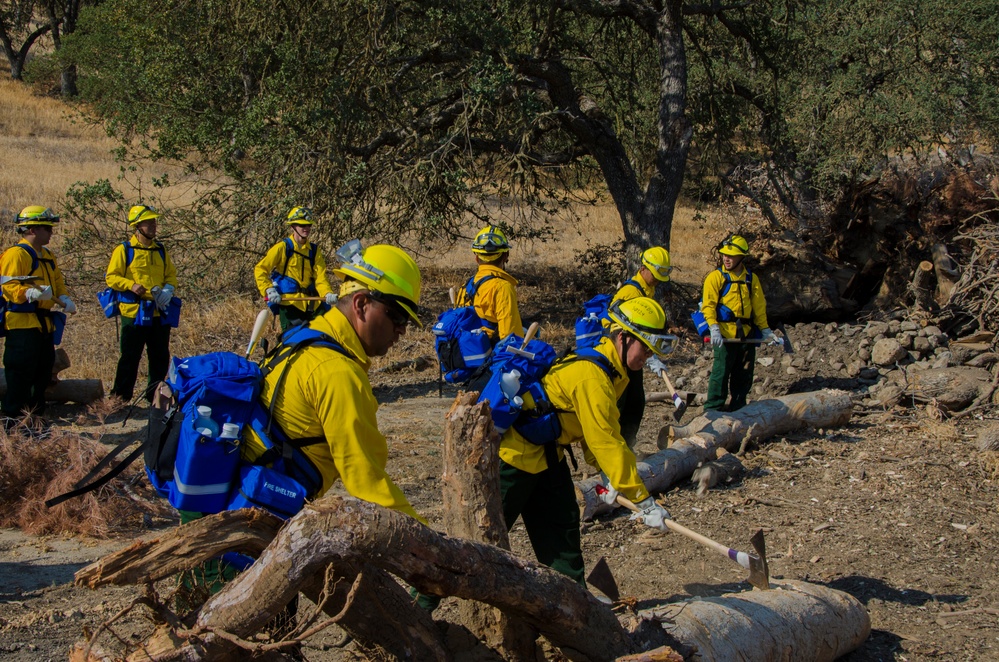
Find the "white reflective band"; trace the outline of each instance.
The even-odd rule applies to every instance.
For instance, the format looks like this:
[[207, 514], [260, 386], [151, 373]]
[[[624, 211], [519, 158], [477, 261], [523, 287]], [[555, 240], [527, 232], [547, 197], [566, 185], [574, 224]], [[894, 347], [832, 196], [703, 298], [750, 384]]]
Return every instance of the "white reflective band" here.
[[4, 276], [0, 277], [0, 284], [2, 284], [13, 281], [22, 281], [35, 280], [41, 276], [34, 276], [28, 275], [26, 276]]
[[462, 357], [466, 362], [471, 361], [477, 360], [484, 359], [490, 355], [491, 351], [483, 354], [475, 355], [462, 355]]
[[601, 330], [597, 332], [592, 332], [587, 334], [577, 335], [576, 338], [579, 339], [585, 339], [600, 336], [604, 334]]
[[182, 482], [175, 466], [174, 476], [174, 480], [177, 490], [181, 493], [190, 496], [199, 496], [219, 494], [227, 494], [230, 489], [230, 482], [205, 485], [188, 485]]

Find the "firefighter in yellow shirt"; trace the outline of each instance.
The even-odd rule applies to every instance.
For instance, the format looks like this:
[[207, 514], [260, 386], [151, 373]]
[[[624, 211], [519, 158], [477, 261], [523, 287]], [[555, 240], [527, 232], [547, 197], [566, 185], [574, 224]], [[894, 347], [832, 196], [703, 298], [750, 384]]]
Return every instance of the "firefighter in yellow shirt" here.
[[20, 241], [0, 255], [0, 281], [6, 309], [3, 324], [6, 334], [3, 361], [8, 390], [3, 399], [2, 408], [7, 428], [24, 414], [43, 414], [45, 406], [44, 392], [51, 381], [55, 355], [57, 327], [66, 317], [56, 320], [61, 313], [53, 308], [60, 305], [65, 313], [74, 314], [77, 309], [73, 301], [69, 298], [64, 279], [53, 253], [46, 247], [60, 218], [49, 209], [41, 206], [28, 206], [15, 217], [16, 232], [22, 237]]
[[111, 393], [127, 401], [132, 399], [140, 361], [145, 349], [148, 365], [147, 385], [144, 392], [145, 398], [151, 402], [156, 384], [165, 378], [169, 365], [171, 324], [177, 324], [167, 314], [173, 303], [177, 282], [177, 272], [169, 253], [156, 239], [157, 221], [161, 216], [154, 207], [139, 204], [130, 208], [127, 221], [135, 233], [129, 240], [117, 246], [112, 253], [106, 274], [106, 284], [118, 293], [118, 307], [121, 317], [120, 356]]
[[326, 261], [316, 243], [308, 241], [314, 225], [311, 209], [297, 205], [288, 214], [286, 223], [290, 228], [290, 234], [270, 248], [262, 260], [255, 265], [254, 273], [256, 284], [261, 295], [279, 318], [282, 330], [287, 330], [291, 325], [311, 321], [320, 311], [316, 301], [295, 301], [291, 299], [306, 297], [322, 297], [325, 309], [333, 306], [337, 300], [326, 275]]
[[458, 307], [472, 305], [483, 323], [483, 327], [494, 345], [512, 333], [522, 335], [524, 331], [519, 309], [516, 288], [518, 281], [504, 269], [510, 256], [510, 245], [503, 231], [498, 226], [490, 225], [479, 231], [474, 238], [471, 248], [478, 266], [476, 272], [459, 294], [456, 303]]
[[667, 354], [672, 338], [665, 333], [666, 316], [660, 305], [651, 298], [641, 297], [613, 304], [608, 313], [612, 323], [610, 331], [594, 348], [606, 365], [589, 360], [563, 360], [556, 363], [540, 382], [558, 417], [561, 432], [554, 444], [539, 445], [527, 440], [513, 426], [504, 433], [500, 445], [500, 486], [505, 519], [508, 529], [521, 516], [538, 560], [582, 584], [585, 580], [579, 527], [580, 514], [564, 448], [578, 442], [582, 445], [586, 461], [601, 471], [604, 487], [600, 498], [612, 504], [619, 493], [635, 502], [643, 511], [635, 516], [651, 527], [666, 530], [662, 520], [669, 518], [669, 513], [654, 502], [638, 474], [635, 455], [622, 437], [617, 402], [628, 385], [628, 370], [639, 370], [650, 356]]
[[[668, 250], [662, 247], [656, 246], [644, 251], [641, 258], [642, 264], [637, 273], [620, 287], [612, 298], [612, 302], [629, 300], [639, 297], [647, 297], [654, 298], [656, 286], [661, 283], [669, 282], [672, 269]], [[621, 433], [630, 447], [634, 447], [644, 414], [645, 406], [644, 374], [642, 369], [633, 371], [629, 369], [628, 374], [629, 379], [628, 386], [618, 404], [621, 415]]]
[[[721, 266], [706, 276], [703, 287], [701, 310], [710, 331], [710, 342], [714, 349], [714, 359], [709, 382], [707, 398], [704, 405], [705, 410], [721, 410], [734, 411], [745, 406], [753, 382], [756, 348], [754, 344], [725, 341], [759, 338], [764, 342], [773, 342], [774, 334], [768, 326], [765, 297], [758, 277], [746, 268], [744, 261], [749, 254], [749, 244], [743, 236], [733, 235], [722, 242], [719, 250]], [[731, 392], [731, 402], [725, 405]]]

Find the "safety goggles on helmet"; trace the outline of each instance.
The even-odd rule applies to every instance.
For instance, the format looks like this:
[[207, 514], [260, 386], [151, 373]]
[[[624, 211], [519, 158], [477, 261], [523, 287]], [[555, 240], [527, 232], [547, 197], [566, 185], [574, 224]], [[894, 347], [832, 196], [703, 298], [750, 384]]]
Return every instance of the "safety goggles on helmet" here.
[[[342, 265], [333, 272], [342, 277], [355, 280], [363, 284], [369, 291], [371, 298], [385, 304], [388, 309], [402, 311], [417, 324], [421, 324], [419, 317], [420, 307], [412, 298], [385, 291], [389, 289], [399, 289], [398, 281], [401, 275], [397, 275], [395, 281], [381, 269], [364, 259], [364, 250], [360, 239], [352, 239], [338, 249], [335, 255]], [[398, 254], [405, 255], [401, 250], [388, 246], [374, 246], [372, 250], [380, 249], [394, 251]], [[419, 295], [419, 275], [417, 272], [415, 289], [417, 298]], [[415, 263], [412, 263], [412, 269], [416, 269]]]
[[313, 218], [311, 209], [300, 206], [296, 206], [288, 213], [286, 224], [289, 225], [300, 225], [311, 226], [313, 223]]
[[[665, 329], [648, 326], [637, 321], [633, 321], [622, 309], [622, 305], [628, 301], [634, 302], [634, 300], [617, 300], [609, 308], [608, 315], [612, 321], [618, 324], [628, 333], [636, 337], [654, 353], [659, 356], [665, 356], [673, 351], [672, 345], [678, 338], [674, 335], [663, 333]], [[665, 326], [665, 314], [660, 311], [663, 316], [663, 322]]]
[[737, 235], [733, 235], [722, 242], [718, 250], [721, 254], [733, 256], [747, 256], [749, 252], [748, 242], [742, 237]]
[[473, 252], [480, 254], [492, 254], [506, 252], [510, 251], [510, 245], [504, 233], [496, 226], [490, 225], [479, 232], [474, 239], [471, 247]]
[[20, 227], [41, 226], [51, 226], [60, 221], [60, 217], [54, 213], [51, 209], [39, 206], [30, 206], [23, 209], [15, 218], [15, 224]]
[[130, 226], [134, 226], [144, 221], [157, 219], [161, 216], [154, 207], [147, 205], [135, 205], [129, 210], [128, 217], [128, 222]]

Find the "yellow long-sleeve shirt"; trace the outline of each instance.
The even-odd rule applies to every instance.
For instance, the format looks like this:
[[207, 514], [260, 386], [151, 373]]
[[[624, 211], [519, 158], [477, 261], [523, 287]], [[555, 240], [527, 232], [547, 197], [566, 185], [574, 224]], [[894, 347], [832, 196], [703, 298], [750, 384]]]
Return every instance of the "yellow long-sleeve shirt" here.
[[655, 290], [654, 284], [650, 285], [646, 283], [639, 272], [634, 275], [631, 279], [619, 288], [613, 297], [611, 303], [621, 300], [628, 300], [640, 297], [653, 297]]
[[[494, 276], [480, 285], [475, 297], [475, 311], [480, 318], [496, 325], [497, 329], [484, 328], [494, 342], [503, 339], [512, 333], [523, 335], [523, 326], [520, 314], [516, 289], [518, 281], [502, 268], [486, 263], [480, 264], [473, 279], [476, 283], [489, 276]], [[456, 305], [461, 306], [472, 305], [463, 287], [456, 299]]]
[[[164, 251], [165, 259], [160, 254], [161, 245], [154, 240], [148, 247], [141, 244], [134, 234], [128, 242], [132, 246], [133, 256], [132, 262], [128, 265], [125, 245], [119, 244], [112, 253], [106, 274], [106, 284], [113, 289], [122, 292], [130, 292], [134, 284], [139, 283], [147, 289], [141, 299], [153, 300], [152, 288], [170, 285], [176, 289], [177, 285], [177, 272], [168, 251]], [[139, 303], [120, 302], [119, 309], [122, 317], [133, 318], [138, 315]], [[154, 315], [159, 316], [160, 312], [157, 308]]]
[[[542, 380], [545, 391], [557, 411], [562, 432], [557, 441], [560, 461], [563, 454], [562, 447], [578, 442], [582, 444], [586, 461], [606, 474], [612, 486], [623, 495], [635, 502], [645, 500], [649, 494], [638, 473], [636, 457], [623, 438], [620, 428], [620, 416], [617, 403], [628, 384], [627, 371], [611, 339], [605, 336], [594, 349], [606, 358], [617, 373], [613, 379], [599, 366], [590, 361], [577, 360], [556, 365]], [[547, 469], [544, 447], [528, 442], [512, 427], [503, 434], [498, 455], [505, 462], [523, 471], [535, 474]]]
[[[426, 524], [415, 511], [405, 496], [386, 473], [388, 450], [386, 439], [378, 429], [376, 415], [378, 405], [368, 379], [370, 362], [347, 318], [335, 307], [308, 325], [330, 336], [355, 358], [351, 358], [329, 347], [308, 346], [299, 350], [267, 375], [261, 390], [262, 403], [269, 408], [274, 397], [274, 421], [290, 439], [324, 437], [327, 442], [304, 446], [302, 450], [323, 476], [320, 494], [324, 494], [339, 478], [351, 496], [405, 513]], [[266, 448], [252, 430], [247, 430], [243, 453], [251, 460], [260, 456]], [[275, 395], [275, 387], [287, 364], [287, 374], [279, 392]]]
[[[727, 322], [719, 322], [717, 308], [720, 302], [733, 311], [736, 318], [750, 321], [759, 329], [768, 328], [765, 297], [758, 277], [753, 273], [751, 284], [747, 280], [747, 271], [741, 263], [736, 272], [730, 272], [721, 267], [709, 273], [705, 278], [702, 295], [702, 312], [708, 324], [719, 324], [723, 338], [735, 338], [737, 334], [737, 325], [735, 321]], [[726, 282], [725, 273], [729, 274], [732, 284], [725, 296], [721, 298], [721, 292]]]
[[[275, 271], [296, 281], [303, 292], [314, 283], [319, 297], [324, 297], [333, 291], [327, 277], [327, 266], [321, 250], [316, 250], [314, 268], [309, 259], [312, 243], [308, 241], [301, 245], [291, 237], [294, 248], [292, 254], [286, 258], [286, 243], [284, 239], [272, 246], [254, 268], [254, 278], [261, 296], [266, 296], [266, 290], [272, 287], [271, 274]], [[306, 312], [311, 302], [282, 302], [281, 305], [292, 306]]]
[[[23, 246], [31, 247], [27, 240], [21, 240], [18, 244], [6, 250], [0, 257], [0, 279], [3, 295], [9, 304], [28, 304], [26, 293], [31, 288], [51, 287], [53, 295], [51, 300], [37, 301], [37, 307], [43, 311], [51, 311], [59, 297], [68, 293], [63, 276], [56, 262], [54, 254], [45, 246], [35, 252], [38, 259], [38, 266], [33, 271], [31, 254]], [[16, 312], [9, 309], [4, 320], [7, 329], [43, 329], [38, 315], [33, 312]], [[53, 322], [42, 314], [45, 324], [44, 332], [51, 333], [54, 329]]]

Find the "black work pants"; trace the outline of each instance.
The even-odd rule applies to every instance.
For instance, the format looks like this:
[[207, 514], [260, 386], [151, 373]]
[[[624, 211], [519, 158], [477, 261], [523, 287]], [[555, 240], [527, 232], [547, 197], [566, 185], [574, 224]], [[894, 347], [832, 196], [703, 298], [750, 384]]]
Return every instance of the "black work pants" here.
[[151, 402], [154, 386], [166, 377], [170, 356], [169, 345], [171, 326], [158, 324], [160, 318], [156, 318], [152, 326], [137, 326], [134, 318], [121, 317], [120, 357], [111, 394], [128, 401], [132, 399], [140, 361], [145, 348], [148, 361], [148, 377], [145, 398]]
[[3, 398], [2, 409], [5, 416], [18, 417], [26, 413], [43, 414], [45, 406], [45, 391], [52, 380], [52, 372], [55, 360], [55, 348], [52, 334], [43, 332], [39, 329], [12, 329], [7, 331], [3, 360], [8, 393]]

